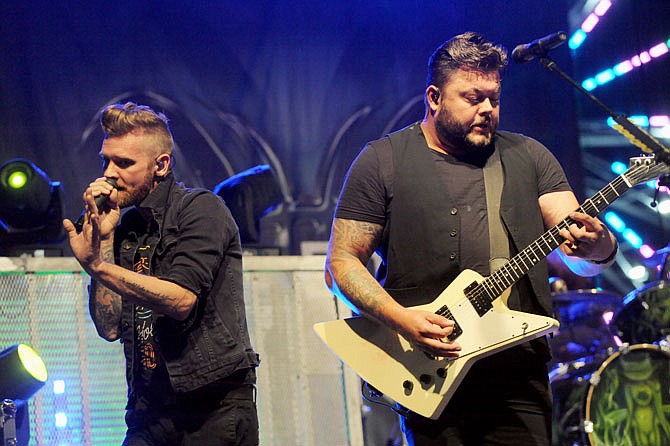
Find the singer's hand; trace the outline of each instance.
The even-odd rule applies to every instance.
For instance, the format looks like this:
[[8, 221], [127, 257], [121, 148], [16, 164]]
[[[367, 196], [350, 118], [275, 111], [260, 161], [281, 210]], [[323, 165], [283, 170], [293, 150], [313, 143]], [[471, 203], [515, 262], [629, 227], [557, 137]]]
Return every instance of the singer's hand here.
[[101, 239], [100, 222], [101, 218], [99, 214], [96, 206], [91, 188], [89, 186], [84, 195], [85, 210], [83, 223], [81, 232], [77, 232], [74, 223], [68, 219], [63, 220], [63, 225], [68, 234], [70, 246], [74, 255], [82, 266], [87, 272], [103, 261], [101, 254]]
[[118, 224], [120, 217], [120, 210], [117, 203], [118, 195], [118, 191], [109, 183], [105, 177], [100, 177], [90, 184], [84, 194], [83, 199], [86, 204], [89, 196], [94, 200], [102, 195], [109, 196], [99, 210], [95, 204], [95, 201], [86, 207], [88, 213], [95, 209], [99, 216], [99, 226], [100, 236], [102, 240], [106, 240], [112, 235], [114, 230]]

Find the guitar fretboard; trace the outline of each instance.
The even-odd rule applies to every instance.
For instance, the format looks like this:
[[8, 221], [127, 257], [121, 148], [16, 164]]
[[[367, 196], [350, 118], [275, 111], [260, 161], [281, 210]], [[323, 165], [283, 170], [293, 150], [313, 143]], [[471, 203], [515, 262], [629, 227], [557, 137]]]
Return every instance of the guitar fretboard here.
[[[466, 292], [470, 299], [491, 303], [505, 291], [519, 280], [532, 268], [545, 258], [565, 240], [560, 234], [561, 229], [568, 229], [570, 225], [579, 223], [568, 217], [550, 229], [484, 280]], [[647, 163], [642, 163], [632, 167], [609, 183], [592, 197], [586, 200], [576, 211], [595, 217], [620, 196], [635, 185], [649, 177], [650, 171], [662, 170]]]

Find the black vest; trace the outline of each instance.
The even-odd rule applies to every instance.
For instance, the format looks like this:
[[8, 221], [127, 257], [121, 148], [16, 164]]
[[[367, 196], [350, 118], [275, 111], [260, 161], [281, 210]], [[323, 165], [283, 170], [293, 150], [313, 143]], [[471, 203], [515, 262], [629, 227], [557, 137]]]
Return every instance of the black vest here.
[[[385, 229], [382, 245], [387, 247], [378, 276], [385, 289], [399, 302], [406, 306], [415, 306], [432, 302], [461, 271], [459, 245], [460, 224], [459, 213], [438, 175], [428, 148], [417, 123], [374, 142], [372, 144], [392, 144], [394, 169], [393, 178], [393, 199], [391, 203], [391, 217]], [[505, 179], [501, 202], [501, 217], [510, 237], [510, 254], [514, 255], [537, 239], [545, 230], [538, 202], [538, 183], [534, 167], [528, 157], [525, 145], [529, 139], [524, 136], [507, 132], [498, 132], [495, 138], [495, 147], [500, 153]], [[546, 261], [542, 261], [515, 285], [521, 302], [508, 302], [512, 308], [545, 315], [552, 315], [551, 300]]]

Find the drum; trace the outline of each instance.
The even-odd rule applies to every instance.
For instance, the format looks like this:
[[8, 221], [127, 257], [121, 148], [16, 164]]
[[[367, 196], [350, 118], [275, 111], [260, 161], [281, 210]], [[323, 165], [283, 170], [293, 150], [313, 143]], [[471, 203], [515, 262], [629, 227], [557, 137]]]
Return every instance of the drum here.
[[585, 289], [561, 292], [552, 294], [552, 303], [555, 318], [560, 322], [560, 329], [550, 338], [553, 360], [552, 364], [567, 363], [583, 358], [599, 354], [616, 345], [609, 328], [608, 323], [621, 301], [620, 297], [613, 293], [595, 289]]
[[554, 446], [581, 444], [596, 446], [629, 445], [634, 446], [670, 445], [670, 354], [666, 345], [638, 344], [631, 346], [626, 345], [610, 355], [595, 368], [593, 362], [581, 369], [587, 373], [576, 374], [568, 379], [551, 381], [554, 394]]
[[583, 444], [583, 408], [586, 391], [591, 375], [596, 371], [608, 356], [604, 352], [597, 355], [580, 358], [570, 362], [557, 364], [549, 373], [551, 387], [553, 398], [552, 425], [552, 446], [571, 446]]
[[657, 342], [670, 334], [670, 282], [663, 281], [646, 284], [643, 288], [635, 290], [624, 297], [623, 306], [615, 315], [610, 326], [612, 333], [620, 338], [622, 342], [633, 344]]

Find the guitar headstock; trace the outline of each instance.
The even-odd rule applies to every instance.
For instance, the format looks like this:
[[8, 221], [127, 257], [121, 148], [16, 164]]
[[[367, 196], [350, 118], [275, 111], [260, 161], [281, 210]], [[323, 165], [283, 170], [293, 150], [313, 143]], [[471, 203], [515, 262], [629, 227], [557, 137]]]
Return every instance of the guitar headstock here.
[[631, 185], [631, 187], [659, 177], [663, 175], [670, 175], [670, 165], [662, 162], [657, 162], [652, 154], [651, 156], [635, 157], [629, 159], [629, 169], [622, 174], [628, 181]]

